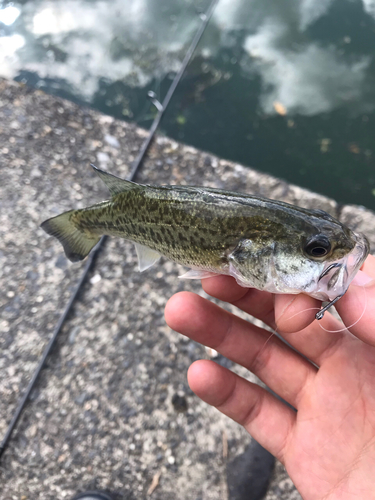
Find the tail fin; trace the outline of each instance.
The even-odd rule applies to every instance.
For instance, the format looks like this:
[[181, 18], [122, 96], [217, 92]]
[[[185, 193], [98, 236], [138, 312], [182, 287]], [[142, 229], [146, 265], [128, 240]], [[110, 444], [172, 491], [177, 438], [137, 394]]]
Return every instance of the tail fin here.
[[44, 221], [41, 225], [42, 229], [59, 240], [63, 246], [67, 258], [73, 262], [76, 262], [84, 259], [95, 245], [99, 242], [100, 236], [81, 231], [71, 220], [71, 216], [74, 210], [72, 210]]

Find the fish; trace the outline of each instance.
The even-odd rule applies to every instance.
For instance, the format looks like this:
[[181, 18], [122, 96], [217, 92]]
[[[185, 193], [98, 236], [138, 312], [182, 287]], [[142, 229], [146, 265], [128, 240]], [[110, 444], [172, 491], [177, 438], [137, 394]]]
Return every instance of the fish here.
[[140, 271], [144, 271], [157, 262], [162, 255], [191, 269], [181, 277], [189, 279], [203, 279], [220, 274], [233, 276], [239, 285], [273, 293], [297, 294], [304, 293], [329, 304], [316, 315], [320, 320], [325, 311], [343, 296], [369, 253], [369, 243], [365, 235], [353, 231], [325, 211], [318, 209], [308, 209], [258, 196], [205, 187], [168, 185], [164, 186], [144, 185], [120, 178], [91, 165], [110, 191], [111, 199], [97, 203], [86, 208], [68, 211], [44, 221], [41, 226], [46, 233], [55, 237], [61, 242], [67, 258], [73, 262], [83, 260], [95, 246], [103, 235], [122, 237], [134, 243], [137, 251]]

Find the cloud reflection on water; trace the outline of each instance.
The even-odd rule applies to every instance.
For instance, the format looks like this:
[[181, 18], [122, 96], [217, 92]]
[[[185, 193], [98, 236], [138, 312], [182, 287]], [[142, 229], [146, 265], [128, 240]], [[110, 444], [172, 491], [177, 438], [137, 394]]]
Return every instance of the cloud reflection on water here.
[[[199, 22], [199, 18], [193, 4], [182, 1], [171, 0], [161, 3], [156, 0], [121, 0], [81, 2], [70, 0], [40, 0], [13, 7], [22, 13], [15, 24], [13, 35], [0, 37], [0, 71], [2, 76], [13, 78], [23, 70], [35, 73], [42, 79], [56, 79], [66, 82], [75, 94], [89, 102], [98, 90], [100, 80], [121, 81], [131, 86], [146, 86], [153, 78], [161, 78], [171, 71], [176, 71]], [[310, 38], [307, 32], [309, 26], [328, 13], [334, 0], [302, 0], [283, 4], [278, 0], [220, 0], [213, 19], [200, 49], [203, 57], [208, 57], [218, 51], [220, 38], [224, 43], [226, 33], [241, 30], [247, 35], [243, 37], [243, 56], [240, 62], [246, 74], [259, 74], [263, 85], [259, 104], [262, 111], [268, 114], [275, 113], [274, 101], [282, 103], [289, 115], [297, 113], [310, 116], [342, 107], [372, 109], [373, 103], [366, 101], [366, 89], [368, 85], [370, 57], [347, 58], [336, 46], [324, 44]], [[365, 11], [375, 17], [375, 0], [362, 0]]]
[[7, 5], [6, 7], [2, 8], [0, 8], [0, 23], [2, 23], [7, 26], [9, 26], [13, 24], [19, 16], [20, 14], [20, 10], [14, 6], [12, 5]]
[[[271, 22], [266, 22], [257, 33], [246, 38], [244, 48], [252, 59], [248, 62], [250, 69], [256, 68], [262, 78], [264, 90], [261, 97], [261, 106], [266, 113], [270, 114], [274, 113], [274, 102], [281, 102], [285, 107], [288, 114], [298, 113], [309, 116], [324, 112], [328, 112], [337, 107], [356, 104], [358, 111], [363, 111], [357, 102], [362, 99], [365, 87], [366, 73], [370, 63], [370, 57], [362, 57], [353, 62], [346, 62], [334, 46], [323, 47], [315, 43], [304, 43], [294, 50], [287, 48], [283, 40], [288, 37], [288, 27], [275, 20]], [[369, 109], [370, 104], [365, 108]]]
[[362, 0], [364, 5], [365, 11], [371, 15], [375, 18], [375, 0]]

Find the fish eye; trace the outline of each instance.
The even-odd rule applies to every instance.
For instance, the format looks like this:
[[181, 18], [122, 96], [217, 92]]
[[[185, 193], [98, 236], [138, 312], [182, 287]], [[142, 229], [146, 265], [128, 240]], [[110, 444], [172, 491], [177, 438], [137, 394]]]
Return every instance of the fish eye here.
[[329, 253], [331, 249], [331, 245], [327, 237], [323, 236], [324, 235], [319, 235], [310, 240], [305, 247], [305, 251], [309, 256], [318, 258], [323, 257]]

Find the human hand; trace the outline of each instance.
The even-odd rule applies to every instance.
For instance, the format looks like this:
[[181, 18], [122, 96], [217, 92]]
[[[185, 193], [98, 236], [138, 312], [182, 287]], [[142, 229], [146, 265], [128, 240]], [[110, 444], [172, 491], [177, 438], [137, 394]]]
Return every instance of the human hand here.
[[[283, 463], [295, 485], [305, 500], [375, 499], [375, 280], [364, 287], [352, 285], [335, 306], [345, 325], [351, 325], [361, 318], [351, 329], [334, 334], [324, 331], [321, 326], [328, 330], [338, 330], [344, 326], [328, 312], [321, 321], [315, 320], [315, 314], [321, 306], [320, 302], [305, 295], [276, 295], [240, 287], [231, 277], [219, 276], [203, 280], [201, 285], [209, 295], [232, 304], [276, 329], [299, 353], [280, 341], [274, 334], [265, 346], [271, 334], [222, 309], [208, 300], [189, 292], [182, 292], [173, 296], [166, 305], [165, 318], [170, 327], [196, 341], [215, 349], [223, 355], [254, 373], [273, 391], [295, 408], [297, 413], [263, 388], [249, 382], [212, 361], [200, 360], [192, 364], [188, 372], [189, 386], [200, 398], [240, 424], [264, 447]], [[363, 272], [375, 279], [375, 258], [370, 255], [363, 266]]]

